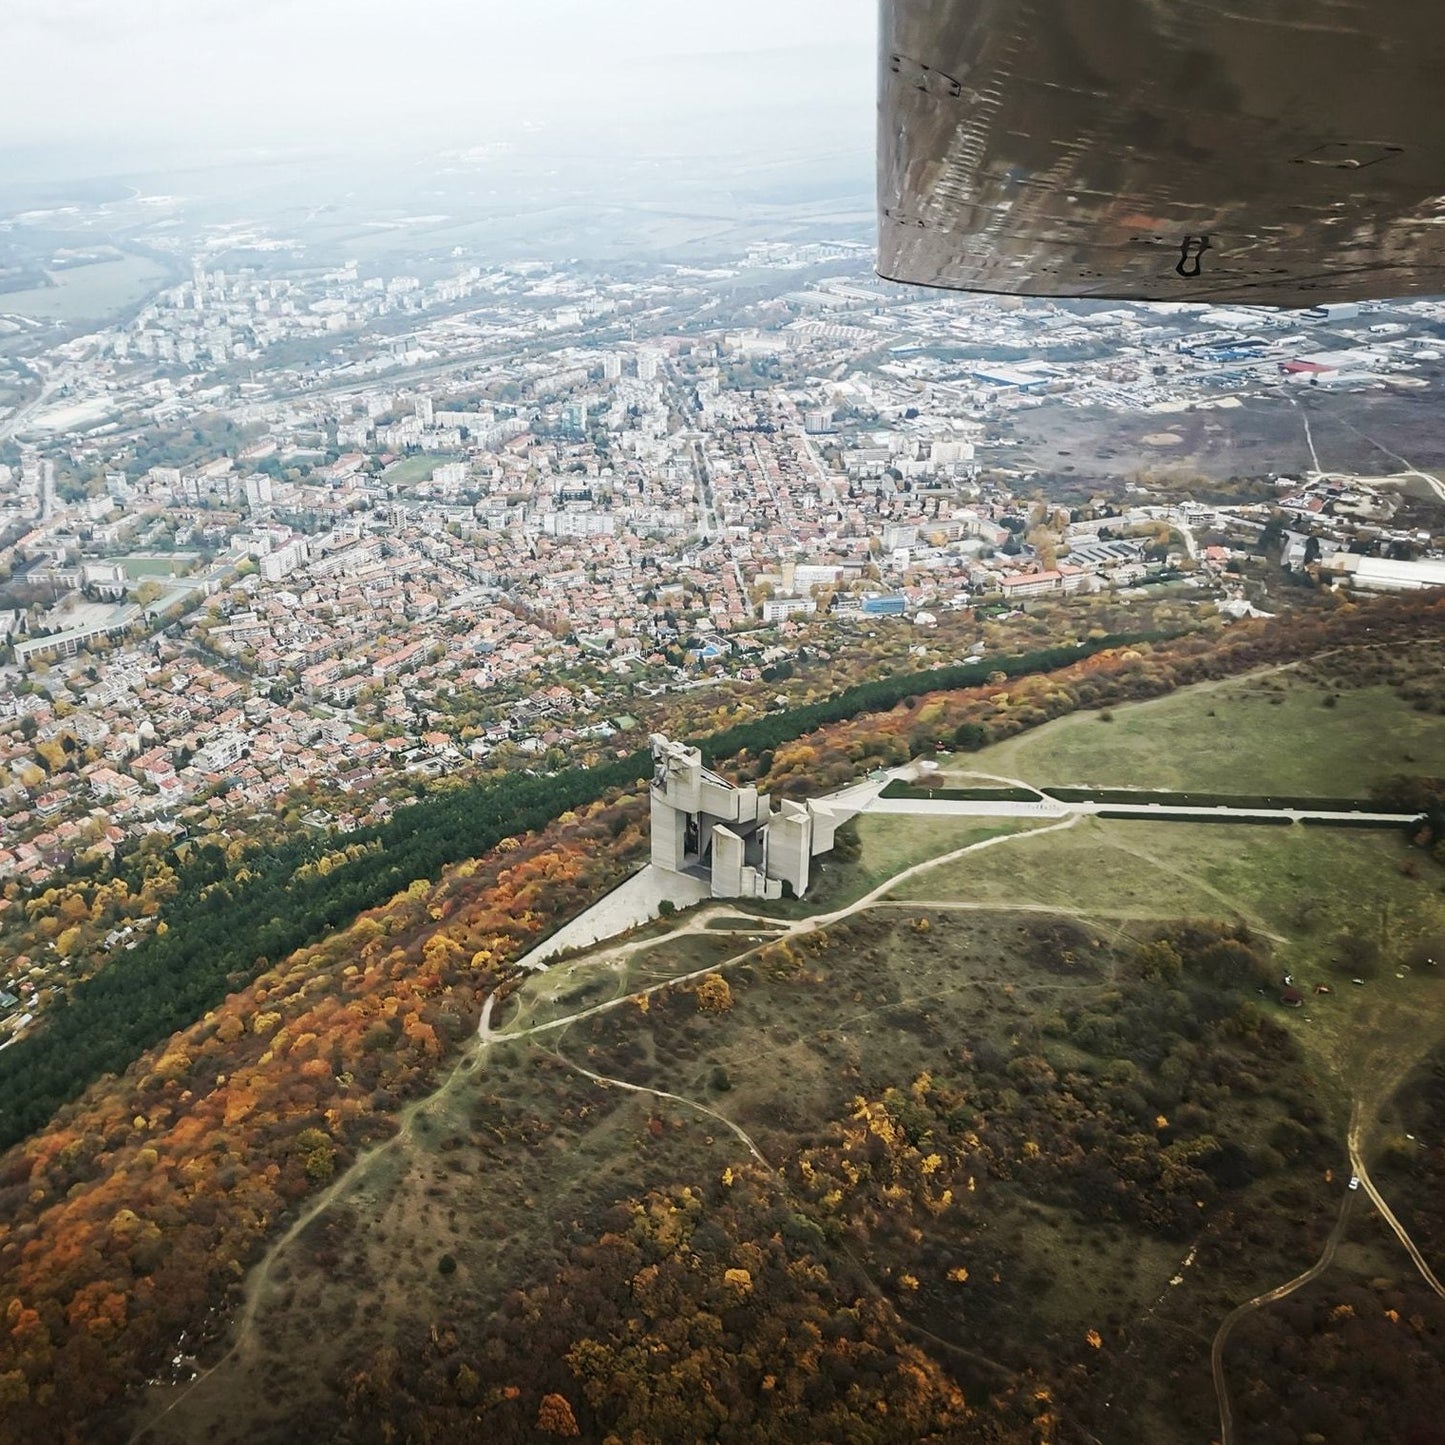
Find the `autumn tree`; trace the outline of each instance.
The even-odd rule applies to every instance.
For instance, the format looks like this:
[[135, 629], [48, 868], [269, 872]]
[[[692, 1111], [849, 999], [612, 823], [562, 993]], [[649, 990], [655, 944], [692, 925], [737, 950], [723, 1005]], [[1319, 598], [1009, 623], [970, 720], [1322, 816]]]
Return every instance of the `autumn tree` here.
[[726, 979], [719, 974], [710, 974], [699, 982], [695, 991], [699, 1012], [718, 1014], [724, 1013], [731, 1009], [733, 1002], [732, 992]]
[[580, 1434], [573, 1410], [565, 1396], [557, 1393], [551, 1393], [544, 1396], [540, 1405], [537, 1418], [537, 1428], [546, 1433], [563, 1438], [577, 1438]]

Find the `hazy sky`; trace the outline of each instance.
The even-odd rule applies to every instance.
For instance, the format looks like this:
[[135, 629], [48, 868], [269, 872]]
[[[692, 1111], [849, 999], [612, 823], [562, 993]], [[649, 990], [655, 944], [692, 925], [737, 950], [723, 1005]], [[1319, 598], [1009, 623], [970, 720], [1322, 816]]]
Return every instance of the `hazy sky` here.
[[741, 133], [776, 136], [780, 144], [835, 132], [842, 147], [870, 143], [873, 106], [875, 0], [730, 0], [707, 6], [680, 0], [0, 0], [0, 69], [6, 96], [0, 111], [0, 148], [82, 144], [144, 166], [178, 152], [426, 145], [476, 146], [539, 123], [560, 139], [639, 131], [664, 147], [674, 122], [678, 132], [715, 129], [720, 144]]

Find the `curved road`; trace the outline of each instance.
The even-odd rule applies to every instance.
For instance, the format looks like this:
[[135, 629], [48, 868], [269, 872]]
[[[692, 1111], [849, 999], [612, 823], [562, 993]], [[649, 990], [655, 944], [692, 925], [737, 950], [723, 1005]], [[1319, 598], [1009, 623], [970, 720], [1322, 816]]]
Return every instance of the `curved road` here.
[[1349, 1159], [1352, 1172], [1359, 1180], [1362, 1188], [1400, 1241], [1428, 1286], [1440, 1297], [1445, 1298], [1445, 1288], [1433, 1272], [1401, 1223], [1379, 1192], [1371, 1179], [1362, 1153], [1361, 1138], [1363, 1131], [1362, 1109], [1357, 1101], [1353, 1113], [1348, 1138]]
[[[1335, 1224], [1319, 1258], [1311, 1267], [1290, 1281], [1238, 1306], [1225, 1317], [1216, 1333], [1211, 1350], [1211, 1368], [1220, 1416], [1220, 1445], [1233, 1445], [1233, 1426], [1232, 1413], [1224, 1371], [1224, 1351], [1230, 1334], [1241, 1319], [1253, 1311], [1285, 1298], [1321, 1276], [1330, 1266], [1344, 1237], [1357, 1194], [1355, 1190], [1346, 1188]], [[1364, 1108], [1361, 1100], [1355, 1099], [1347, 1139], [1350, 1168], [1363, 1191], [1398, 1238], [1428, 1286], [1440, 1297], [1445, 1298], [1445, 1289], [1370, 1178], [1363, 1154]]]
[[1338, 1217], [1319, 1258], [1311, 1267], [1290, 1281], [1235, 1307], [1221, 1323], [1215, 1335], [1211, 1349], [1211, 1368], [1220, 1416], [1220, 1445], [1234, 1445], [1232, 1411], [1225, 1378], [1223, 1357], [1228, 1338], [1239, 1321], [1251, 1312], [1285, 1298], [1319, 1277], [1330, 1267], [1345, 1233], [1355, 1200], [1354, 1191], [1345, 1190]]

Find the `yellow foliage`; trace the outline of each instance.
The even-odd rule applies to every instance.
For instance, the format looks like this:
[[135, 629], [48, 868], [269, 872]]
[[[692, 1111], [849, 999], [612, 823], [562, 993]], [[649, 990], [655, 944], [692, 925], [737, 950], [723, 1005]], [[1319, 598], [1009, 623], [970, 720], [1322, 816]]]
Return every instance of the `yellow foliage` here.
[[699, 1010], [706, 1013], [724, 1013], [731, 1009], [733, 1002], [731, 990], [727, 980], [718, 974], [711, 974], [698, 982], [695, 993]]
[[229, 1016], [223, 1020], [216, 1030], [216, 1037], [222, 1044], [231, 1044], [244, 1033], [244, 1026], [239, 1019], [233, 1016]]
[[1101, 1336], [1095, 1329], [1090, 1329], [1086, 1334], [1085, 1339], [1086, 1343], [1093, 1349], [1101, 1349], [1103, 1341]]
[[164, 1055], [158, 1062], [155, 1071], [154, 1077], [162, 1082], [174, 1082], [183, 1076], [191, 1069], [192, 1060], [183, 1050]]
[[951, 1282], [958, 1283], [966, 1283], [969, 1277], [969, 1273], [966, 1267], [958, 1266], [948, 1271], [947, 1277]]
[[915, 1276], [905, 1273], [899, 1277], [899, 1284], [903, 1288], [910, 1291], [916, 1291], [919, 1287], [919, 1281]]
[[724, 1283], [730, 1288], [744, 1295], [751, 1294], [753, 1287], [753, 1282], [749, 1270], [738, 1268], [728, 1268], [724, 1274]]

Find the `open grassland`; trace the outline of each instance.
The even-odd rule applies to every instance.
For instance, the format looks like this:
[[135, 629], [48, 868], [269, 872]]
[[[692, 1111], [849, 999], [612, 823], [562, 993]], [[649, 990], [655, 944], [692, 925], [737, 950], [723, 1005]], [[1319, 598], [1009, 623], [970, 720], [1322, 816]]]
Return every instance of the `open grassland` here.
[[[1344, 830], [1090, 820], [1063, 830], [972, 855], [913, 876], [890, 895], [901, 900], [927, 900], [957, 906], [1054, 909], [1099, 921], [1209, 917], [1239, 921], [1273, 941], [1279, 977], [1289, 972], [1306, 994], [1306, 1005], [1298, 1011], [1279, 1010], [1311, 1052], [1329, 1064], [1341, 1088], [1352, 1089], [1401, 1044], [1423, 1044], [1445, 1030], [1441, 977], [1445, 972], [1445, 948], [1432, 968], [1430, 940], [1445, 940], [1445, 873], [1430, 862], [1413, 860], [1399, 835]], [[1329, 995], [1313, 994], [1316, 983], [1329, 987]], [[1370, 975], [1360, 987], [1351, 982], [1362, 972]]]
[[1445, 774], [1445, 714], [1420, 710], [1385, 684], [1338, 691], [1284, 670], [1269, 674], [1194, 687], [1155, 700], [1113, 708], [1107, 722], [1099, 712], [1078, 712], [973, 754], [952, 756], [945, 772], [949, 780], [963, 781], [974, 771], [1024, 780], [1035, 785], [1074, 785], [1336, 796], [1367, 795], [1372, 786], [1394, 773]]
[[1041, 824], [1032, 819], [1008, 820], [942, 816], [934, 818], [864, 813], [855, 820], [860, 846], [858, 857], [843, 862], [832, 854], [815, 867], [813, 881], [805, 900], [779, 900], [755, 905], [760, 914], [779, 919], [799, 919], [851, 906], [899, 874], [940, 855], [1029, 832]]

